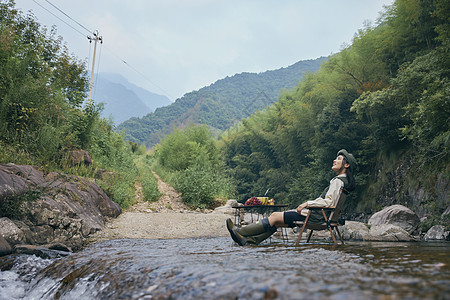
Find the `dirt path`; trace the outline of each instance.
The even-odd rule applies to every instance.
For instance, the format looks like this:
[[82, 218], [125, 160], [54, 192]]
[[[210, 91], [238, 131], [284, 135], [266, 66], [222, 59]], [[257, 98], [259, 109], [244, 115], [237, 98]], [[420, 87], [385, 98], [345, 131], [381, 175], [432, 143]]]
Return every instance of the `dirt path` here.
[[150, 203], [143, 200], [141, 185], [136, 185], [136, 204], [125, 211], [116, 219], [112, 219], [108, 222], [103, 230], [93, 235], [91, 239], [93, 242], [97, 241], [113, 239], [134, 238], [163, 239], [170, 238], [204, 237], [219, 236], [227, 236], [228, 232], [225, 226], [225, 220], [231, 216], [223, 210], [218, 210], [210, 212], [204, 212], [192, 211], [182, 202], [181, 195], [173, 187], [162, 181], [160, 177], [155, 173], [153, 173], [158, 181], [158, 189], [163, 194], [157, 202]]

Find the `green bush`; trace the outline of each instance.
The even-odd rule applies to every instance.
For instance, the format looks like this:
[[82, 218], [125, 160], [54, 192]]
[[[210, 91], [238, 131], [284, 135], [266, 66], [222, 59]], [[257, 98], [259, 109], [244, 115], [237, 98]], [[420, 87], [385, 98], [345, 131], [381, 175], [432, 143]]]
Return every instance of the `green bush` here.
[[183, 201], [192, 208], [204, 208], [213, 207], [218, 199], [227, 198], [233, 195], [234, 186], [228, 174], [224, 163], [220, 157], [219, 151], [216, 145], [215, 141], [210, 132], [205, 126], [195, 127], [191, 126], [183, 130], [176, 130], [171, 134], [165, 137], [161, 143], [155, 147], [153, 169], [166, 181], [173, 185], [175, 189], [181, 192]]
[[181, 171], [176, 174], [174, 182], [174, 186], [182, 195], [183, 201], [188, 205], [193, 208], [205, 208], [210, 207], [214, 204], [215, 200], [214, 196], [215, 188], [215, 184], [214, 179], [208, 171], [202, 170], [196, 167], [192, 167], [185, 170]]

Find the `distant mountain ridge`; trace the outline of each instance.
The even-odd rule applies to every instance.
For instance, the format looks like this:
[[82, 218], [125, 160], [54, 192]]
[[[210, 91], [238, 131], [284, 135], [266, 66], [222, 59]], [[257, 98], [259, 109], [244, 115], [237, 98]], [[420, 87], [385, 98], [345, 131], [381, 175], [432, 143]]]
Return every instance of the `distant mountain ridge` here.
[[154, 111], [159, 107], [166, 106], [172, 103], [166, 96], [155, 94], [131, 83], [121, 75], [113, 73], [108, 73], [99, 73], [95, 81], [96, 81], [93, 98], [96, 103], [104, 103], [104, 109], [102, 112], [102, 116], [107, 118], [111, 117], [115, 124], [119, 124], [133, 117], [142, 117]]
[[118, 130], [125, 130], [125, 138], [131, 141], [145, 144], [150, 147], [158, 143], [162, 136], [171, 132], [174, 127], [185, 127], [191, 122], [197, 124], [206, 124], [214, 131], [223, 131], [242, 119], [267, 106], [277, 101], [282, 91], [291, 89], [297, 86], [305, 72], [313, 72], [319, 69], [320, 65], [326, 58], [322, 57], [317, 59], [300, 61], [288, 67], [259, 73], [242, 73], [221, 79], [208, 86], [186, 94], [168, 106], [158, 108], [153, 112], [146, 115], [141, 118], [131, 118], [118, 126]]

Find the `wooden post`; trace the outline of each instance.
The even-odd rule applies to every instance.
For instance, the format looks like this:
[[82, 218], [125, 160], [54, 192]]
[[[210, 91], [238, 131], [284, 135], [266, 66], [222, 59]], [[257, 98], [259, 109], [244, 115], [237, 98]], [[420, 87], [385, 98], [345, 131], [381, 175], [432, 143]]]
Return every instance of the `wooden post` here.
[[93, 82], [94, 71], [96, 54], [96, 50], [97, 42], [99, 41], [102, 43], [103, 40], [101, 36], [98, 35], [98, 31], [97, 30], [93, 33], [94, 37], [93, 38], [89, 36], [88, 37], [91, 43], [93, 39], [94, 41], [94, 47], [93, 60], [91, 73], [90, 84], [89, 94], [88, 105], [92, 104], [91, 103], [92, 96]]

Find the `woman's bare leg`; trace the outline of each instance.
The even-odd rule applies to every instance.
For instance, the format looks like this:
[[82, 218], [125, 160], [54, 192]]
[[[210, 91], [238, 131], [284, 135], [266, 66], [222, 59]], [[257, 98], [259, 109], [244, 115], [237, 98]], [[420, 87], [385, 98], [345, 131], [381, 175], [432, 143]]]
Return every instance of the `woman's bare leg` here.
[[269, 222], [271, 226], [281, 227], [285, 227], [286, 226], [284, 222], [284, 212], [273, 212], [269, 217]]

